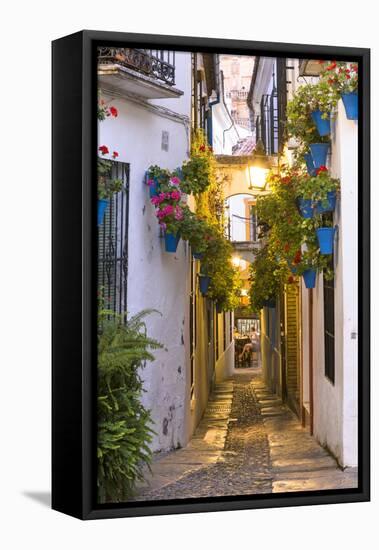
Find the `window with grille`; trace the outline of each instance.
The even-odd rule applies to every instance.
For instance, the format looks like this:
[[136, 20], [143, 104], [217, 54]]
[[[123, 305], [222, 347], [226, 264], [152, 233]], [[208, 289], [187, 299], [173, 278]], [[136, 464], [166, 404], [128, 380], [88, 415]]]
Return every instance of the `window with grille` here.
[[123, 183], [123, 189], [111, 198], [106, 209], [103, 222], [98, 228], [98, 289], [102, 292], [106, 308], [120, 314], [127, 313], [127, 291], [128, 217], [129, 193], [129, 164], [113, 161], [112, 166], [112, 177], [121, 179]]
[[325, 356], [325, 375], [334, 385], [335, 379], [335, 283], [334, 278], [330, 280], [327, 280], [324, 275], [323, 283], [324, 291], [324, 334]]

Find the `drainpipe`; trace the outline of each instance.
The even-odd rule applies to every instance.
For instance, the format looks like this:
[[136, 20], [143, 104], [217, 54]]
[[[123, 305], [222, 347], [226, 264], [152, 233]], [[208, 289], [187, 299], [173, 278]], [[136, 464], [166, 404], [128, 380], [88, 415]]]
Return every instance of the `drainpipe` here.
[[313, 435], [314, 429], [314, 407], [313, 384], [313, 289], [309, 289], [309, 309], [308, 313], [309, 317], [309, 394], [310, 416], [310, 435]]

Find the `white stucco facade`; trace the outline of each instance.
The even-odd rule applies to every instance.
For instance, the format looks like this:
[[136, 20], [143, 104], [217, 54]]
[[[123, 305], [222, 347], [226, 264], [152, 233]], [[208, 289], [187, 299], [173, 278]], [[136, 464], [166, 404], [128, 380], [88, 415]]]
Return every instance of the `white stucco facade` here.
[[[181, 165], [188, 156], [189, 146], [189, 121], [191, 105], [191, 61], [190, 54], [178, 52], [176, 62], [176, 88], [184, 92], [180, 98], [150, 100], [102, 91], [102, 97], [118, 109], [117, 119], [109, 117], [99, 124], [99, 144], [106, 144], [111, 152], [115, 149], [119, 154], [118, 161], [128, 163], [130, 167], [129, 192], [128, 275], [127, 307], [130, 314], [134, 314], [144, 309], [156, 309], [161, 315], [154, 313], [147, 318], [148, 334], [163, 344], [164, 348], [154, 352], [156, 360], [148, 363], [142, 373], [145, 391], [143, 398], [144, 405], [151, 410], [154, 426], [153, 450], [165, 450], [185, 444], [188, 438], [189, 384], [185, 340], [188, 323], [186, 315], [188, 308], [188, 248], [186, 242], [180, 241], [176, 254], [166, 253], [153, 207], [150, 202], [148, 188], [144, 183], [145, 172], [150, 165], [158, 165], [164, 168], [173, 169]], [[162, 148], [162, 132], [168, 132], [168, 152]]]
[[[314, 434], [321, 444], [327, 447], [344, 467], [357, 465], [358, 459], [357, 454], [358, 438], [357, 429], [358, 399], [357, 394], [358, 372], [358, 339], [357, 328], [358, 302], [357, 298], [358, 286], [358, 253], [357, 249], [358, 227], [358, 122], [347, 120], [341, 100], [338, 106], [338, 115], [333, 125], [330, 170], [333, 176], [341, 179], [341, 194], [334, 217], [334, 222], [337, 227], [335, 242], [335, 380], [333, 384], [324, 374], [324, 325], [323, 282], [322, 275], [318, 275], [316, 287], [313, 292], [313, 368], [314, 408]], [[309, 316], [307, 292], [303, 283], [302, 320], [303, 349], [308, 350], [309, 334]], [[306, 400], [309, 396], [309, 358], [306, 351], [303, 356], [303, 395]]]
[[[216, 338], [216, 327], [226, 328], [230, 335], [230, 319], [223, 323], [216, 316], [214, 304], [200, 295], [197, 274], [200, 262], [192, 262], [191, 252], [187, 242], [180, 240], [176, 254], [165, 252], [164, 243], [149, 195], [149, 188], [144, 184], [146, 171], [151, 164], [173, 170], [181, 165], [189, 157], [191, 122], [191, 54], [177, 52], [175, 64], [175, 88], [184, 93], [179, 97], [152, 99], [117, 88], [117, 80], [110, 81], [109, 87], [106, 75], [101, 78], [101, 95], [106, 102], [117, 108], [118, 117], [109, 117], [99, 123], [99, 146], [106, 145], [110, 152], [118, 151], [117, 161], [129, 164], [129, 192], [127, 309], [130, 316], [146, 309], [158, 310], [146, 318], [147, 334], [164, 345], [162, 349], [154, 350], [155, 361], [147, 363], [141, 374], [144, 382], [143, 404], [151, 413], [155, 434], [151, 445], [152, 451], [167, 451], [187, 444], [204, 412], [211, 389], [216, 380], [222, 380], [230, 375], [234, 363], [233, 343], [229, 337], [225, 341], [222, 333]], [[197, 304], [193, 309], [196, 345], [191, 363], [190, 305], [191, 277]], [[216, 125], [216, 137], [223, 130]], [[193, 208], [193, 199], [189, 197], [189, 204]], [[217, 353], [215, 348], [217, 340], [219, 347]]]

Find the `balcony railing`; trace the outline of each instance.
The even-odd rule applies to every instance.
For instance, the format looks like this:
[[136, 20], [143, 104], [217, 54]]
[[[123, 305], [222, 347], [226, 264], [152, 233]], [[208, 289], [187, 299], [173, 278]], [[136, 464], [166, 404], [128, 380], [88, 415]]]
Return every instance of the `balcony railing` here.
[[175, 52], [171, 51], [127, 48], [118, 48], [100, 47], [98, 50], [98, 64], [117, 64], [132, 69], [145, 75], [161, 81], [171, 86], [175, 86]]

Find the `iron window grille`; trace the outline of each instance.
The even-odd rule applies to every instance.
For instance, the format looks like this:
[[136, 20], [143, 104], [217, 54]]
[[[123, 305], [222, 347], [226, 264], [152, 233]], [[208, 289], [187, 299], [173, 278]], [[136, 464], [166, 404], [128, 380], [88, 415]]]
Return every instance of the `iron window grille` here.
[[272, 77], [272, 89], [271, 93], [262, 95], [260, 106], [260, 113], [256, 118], [255, 123], [257, 136], [257, 142], [260, 138], [264, 145], [266, 155], [274, 155], [282, 152], [284, 143], [287, 93], [286, 67], [284, 58], [278, 58], [274, 66], [274, 71]]
[[112, 177], [121, 179], [123, 183], [123, 189], [110, 200], [104, 215], [104, 221], [98, 228], [98, 290], [102, 293], [105, 302], [104, 307], [120, 315], [127, 314], [127, 284], [128, 262], [128, 229], [129, 207], [129, 164], [112, 161]]

